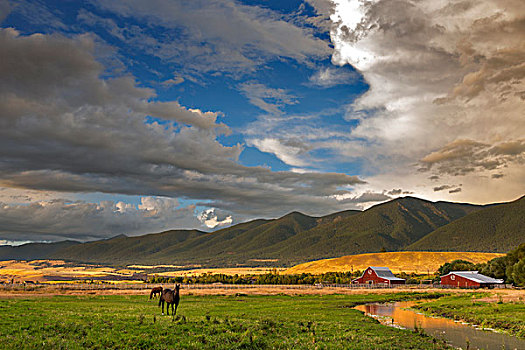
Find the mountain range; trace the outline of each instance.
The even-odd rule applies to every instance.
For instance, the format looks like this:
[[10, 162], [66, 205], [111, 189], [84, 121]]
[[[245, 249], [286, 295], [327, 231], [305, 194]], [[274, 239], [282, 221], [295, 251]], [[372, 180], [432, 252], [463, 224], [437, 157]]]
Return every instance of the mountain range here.
[[83, 243], [67, 241], [54, 243], [31, 243], [16, 247], [0, 246], [0, 260], [17, 259], [63, 259], [69, 261], [99, 263], [114, 265], [139, 264], [157, 264], [217, 266], [290, 266], [308, 261], [354, 254], [387, 251], [461, 251], [506, 252], [525, 241], [525, 197], [509, 203], [484, 205], [444, 202], [432, 202], [412, 197], [402, 197], [380, 204], [363, 211], [348, 210], [321, 217], [313, 217], [297, 212], [292, 212], [278, 219], [266, 220], [259, 219], [239, 224], [210, 233], [197, 230], [174, 230], [131, 237], [122, 235], [108, 239]]

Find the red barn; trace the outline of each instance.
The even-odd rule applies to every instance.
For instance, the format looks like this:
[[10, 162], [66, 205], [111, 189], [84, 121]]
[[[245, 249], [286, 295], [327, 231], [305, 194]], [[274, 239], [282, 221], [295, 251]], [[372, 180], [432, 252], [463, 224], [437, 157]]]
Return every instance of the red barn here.
[[361, 277], [353, 280], [352, 283], [357, 284], [390, 284], [388, 285], [397, 284], [405, 284], [405, 279], [395, 277], [393, 273], [386, 267], [368, 267], [363, 273]]
[[488, 287], [490, 288], [496, 285], [503, 284], [503, 280], [495, 279], [481, 274], [476, 271], [453, 271], [441, 277], [441, 285], [446, 286], [452, 287], [473, 288]]

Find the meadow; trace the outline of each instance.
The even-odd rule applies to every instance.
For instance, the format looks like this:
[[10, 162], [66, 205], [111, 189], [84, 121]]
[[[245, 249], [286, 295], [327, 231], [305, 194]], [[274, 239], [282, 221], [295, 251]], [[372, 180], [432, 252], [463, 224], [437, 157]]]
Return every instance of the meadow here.
[[182, 295], [177, 317], [162, 316], [156, 301], [149, 301], [145, 295], [92, 295], [12, 298], [0, 300], [0, 348], [43, 349], [80, 349], [84, 348], [137, 349], [292, 349], [443, 349], [448, 347], [444, 343], [426, 335], [385, 326], [353, 309], [355, 305], [367, 302], [415, 299], [438, 295], [425, 293], [389, 293], [391, 294], [268, 296], [246, 295]]
[[436, 316], [440, 316], [457, 320], [461, 320], [487, 328], [493, 328], [516, 336], [525, 338], [525, 303], [522, 295], [518, 300], [505, 301], [500, 297], [498, 301], [493, 300], [489, 301], [483, 299], [490, 295], [489, 293], [479, 293], [460, 294], [441, 298], [425, 304], [414, 306], [422, 311]]

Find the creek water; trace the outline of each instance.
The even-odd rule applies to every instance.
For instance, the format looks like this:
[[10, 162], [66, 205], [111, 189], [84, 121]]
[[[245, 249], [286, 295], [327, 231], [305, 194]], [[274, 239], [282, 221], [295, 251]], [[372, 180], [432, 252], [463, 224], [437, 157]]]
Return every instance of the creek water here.
[[364, 312], [368, 315], [378, 319], [382, 323], [386, 325], [410, 329], [415, 329], [416, 324], [419, 329], [424, 329], [425, 333], [444, 340], [449, 344], [457, 348], [468, 349], [482, 349], [489, 350], [516, 349], [525, 350], [525, 340], [505, 334], [475, 328], [472, 326], [444, 318], [426, 316], [408, 308], [412, 307], [417, 302], [411, 301], [406, 302], [384, 303], [373, 303], [364, 305], [360, 305], [354, 308]]

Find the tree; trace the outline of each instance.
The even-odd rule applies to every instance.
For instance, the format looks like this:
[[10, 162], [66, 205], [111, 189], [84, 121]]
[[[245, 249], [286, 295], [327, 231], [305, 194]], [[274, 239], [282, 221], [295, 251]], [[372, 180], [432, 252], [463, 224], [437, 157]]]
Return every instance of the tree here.
[[508, 266], [506, 271], [507, 277], [508, 280], [518, 286], [525, 286], [525, 259], [521, 259], [516, 263], [514, 265]]
[[514, 250], [510, 252], [506, 255], [506, 277], [507, 281], [516, 285], [521, 286], [525, 286], [525, 243], [523, 243]]
[[478, 266], [468, 261], [459, 259], [451, 262], [448, 262], [442, 265], [438, 270], [438, 271], [440, 275], [445, 275], [452, 271], [471, 271], [478, 270]]
[[480, 272], [485, 275], [495, 278], [500, 279], [506, 279], [507, 258], [508, 257], [505, 256], [501, 257], [495, 258], [491, 260], [482, 268]]

